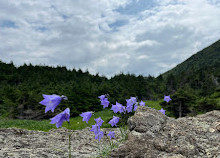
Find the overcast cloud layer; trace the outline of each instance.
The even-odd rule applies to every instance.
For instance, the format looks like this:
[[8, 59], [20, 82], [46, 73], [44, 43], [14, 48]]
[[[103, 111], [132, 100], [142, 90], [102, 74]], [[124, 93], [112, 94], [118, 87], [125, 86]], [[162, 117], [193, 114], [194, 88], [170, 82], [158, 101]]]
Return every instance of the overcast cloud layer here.
[[7, 62], [13, 61], [18, 66], [27, 63], [56, 66], [61, 65], [67, 66], [70, 69], [75, 68], [84, 70], [88, 69], [90, 73], [94, 74], [98, 73], [109, 77], [121, 72], [147, 76], [148, 74], [156, 76], [168, 70], [180, 63], [198, 51], [218, 40], [220, 36], [220, 0], [112, 0], [51, 0], [0, 0], [0, 60]]

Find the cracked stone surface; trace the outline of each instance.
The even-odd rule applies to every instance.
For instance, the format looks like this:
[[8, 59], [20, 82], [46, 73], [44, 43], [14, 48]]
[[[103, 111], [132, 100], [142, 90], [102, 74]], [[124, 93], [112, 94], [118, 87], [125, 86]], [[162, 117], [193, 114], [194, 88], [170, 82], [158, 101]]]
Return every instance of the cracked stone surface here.
[[[130, 133], [128, 135], [128, 140], [112, 151], [109, 157], [126, 158], [220, 158], [220, 132], [219, 128], [220, 122], [220, 111], [212, 111], [205, 114], [194, 117], [187, 117], [176, 119], [170, 118], [156, 110], [148, 107], [138, 107], [136, 114], [127, 120]], [[2, 128], [0, 131], [0, 158], [64, 158], [68, 157], [68, 130], [65, 128], [53, 129], [48, 132], [36, 131], [14, 128]], [[98, 157], [98, 149], [108, 146], [106, 138], [102, 139], [100, 143], [94, 139], [94, 133], [89, 130], [92, 128], [84, 128], [86, 129], [74, 131], [71, 140], [72, 157], [77, 158]], [[106, 131], [112, 130], [116, 132], [116, 139], [115, 141], [120, 139], [120, 132], [118, 128], [112, 129], [103, 129]]]
[[119, 157], [134, 158], [220, 158], [220, 133], [219, 129], [220, 121], [220, 111], [215, 110], [195, 117], [187, 117], [176, 119], [170, 118], [156, 110], [148, 107], [138, 107], [138, 108], [134, 116], [128, 119], [128, 124], [130, 132], [128, 136], [128, 140], [126, 141], [116, 149], [114, 149], [109, 157], [114, 157], [121, 158]]
[[[53, 129], [48, 132], [39, 131], [35, 131], [23, 129], [13, 128], [2, 128], [0, 131], [0, 158], [68, 158], [68, 132], [70, 131], [65, 128]], [[82, 130], [77, 130], [73, 132], [71, 139], [71, 148], [72, 152], [71, 153], [73, 158], [77, 158], [96, 157], [99, 149], [107, 145], [107, 141], [105, 136], [99, 143], [95, 138], [95, 134], [89, 130], [92, 128], [86, 128]], [[115, 141], [120, 139], [119, 137], [120, 133], [119, 129], [116, 128], [112, 129], [101, 129], [107, 131], [111, 130], [116, 132], [116, 140]]]

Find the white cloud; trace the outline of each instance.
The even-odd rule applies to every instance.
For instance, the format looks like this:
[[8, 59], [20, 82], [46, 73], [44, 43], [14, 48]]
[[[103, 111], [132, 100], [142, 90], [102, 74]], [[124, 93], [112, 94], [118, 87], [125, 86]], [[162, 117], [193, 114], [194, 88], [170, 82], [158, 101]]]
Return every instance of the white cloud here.
[[143, 60], [148, 59], [150, 58], [146, 55], [141, 55], [136, 58], [139, 60]]
[[[18, 65], [25, 63], [53, 65], [65, 65], [69, 68], [80, 68], [84, 70], [88, 69], [92, 73], [99, 73], [109, 77], [120, 72], [128, 72], [136, 74], [149, 75], [157, 75], [166, 71], [198, 51], [219, 39], [220, 33], [220, 23], [219, 19], [220, 15], [220, 5], [219, 1], [213, 0], [180, 0], [176, 1], [172, 0], [154, 1], [146, 3], [142, 0], [135, 1], [129, 0], [105, 0], [101, 1], [95, 0], [84, 1], [78, 0], [65, 0], [61, 1], [43, 0], [32, 0], [26, 1], [20, 0], [12, 1], [0, 0], [0, 43], [0, 60], [8, 62], [12, 60]], [[140, 6], [129, 12], [123, 11], [135, 5]], [[147, 5], [146, 10], [142, 4]]]

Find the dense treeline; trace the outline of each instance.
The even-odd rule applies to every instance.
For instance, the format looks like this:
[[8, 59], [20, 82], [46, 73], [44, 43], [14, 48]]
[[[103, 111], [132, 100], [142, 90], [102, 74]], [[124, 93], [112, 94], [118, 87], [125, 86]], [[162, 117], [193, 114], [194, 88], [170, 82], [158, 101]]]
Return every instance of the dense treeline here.
[[[51, 113], [44, 114], [44, 107], [38, 103], [43, 99], [42, 94], [50, 94], [65, 95], [69, 98], [67, 102], [62, 103], [63, 105], [58, 107], [62, 110], [67, 106], [70, 107], [72, 116], [78, 116], [81, 112], [90, 111], [97, 111], [102, 110], [98, 97], [100, 95], [108, 93], [111, 103], [115, 103], [117, 101], [121, 103], [125, 103], [125, 99], [130, 98], [130, 96], [135, 96], [139, 99], [156, 99], [163, 96], [163, 94], [165, 87], [161, 81], [161, 79], [156, 79], [150, 76], [149, 77], [137, 76], [130, 74], [119, 74], [109, 79], [105, 77], [97, 75], [92, 75], [87, 72], [82, 72], [82, 70], [67, 70], [66, 67], [60, 66], [56, 67], [42, 66], [24, 65], [16, 68], [13, 63], [7, 64], [0, 61], [0, 112], [1, 116], [6, 116], [16, 118], [20, 118], [39, 119], [51, 117]], [[156, 85], [158, 88], [154, 88]]]
[[[216, 109], [220, 109], [220, 41], [217, 42], [194, 55], [173, 69], [165, 73], [160, 75], [156, 78], [151, 76], [145, 77], [140, 75], [136, 76], [132, 74], [119, 74], [109, 79], [103, 76], [95, 75], [91, 75], [88, 71], [76, 70], [75, 69], [69, 70], [63, 66], [52, 67], [46, 66], [34, 66], [30, 64], [17, 67], [16, 68], [12, 62], [7, 64], [0, 61], [0, 116], [16, 118], [39, 119], [48, 118], [65, 109], [67, 105], [70, 108], [72, 117], [77, 116], [82, 112], [89, 111], [98, 111], [102, 110], [98, 97], [103, 94], [108, 94], [109, 101], [113, 104], [117, 101], [124, 105], [126, 104], [126, 100], [132, 96], [137, 97], [139, 101], [142, 100], [155, 100], [162, 99], [166, 95], [171, 95], [172, 101], [167, 104], [164, 101], [161, 105], [167, 110], [166, 114], [175, 117], [179, 117], [201, 113]], [[69, 98], [67, 102], [62, 102], [62, 105], [58, 107], [56, 113], [50, 113], [44, 114], [44, 107], [38, 103], [43, 99], [42, 94], [51, 94], [64, 95]]]
[[164, 103], [161, 105], [165, 106], [166, 110], [168, 110], [170, 114], [169, 116], [178, 117], [180, 117], [190, 115], [194, 116], [195, 115], [201, 113], [203, 113], [214, 110], [220, 110], [220, 65], [217, 67], [208, 67], [205, 69], [201, 69], [197, 71], [193, 71], [193, 69], [189, 69], [188, 71], [183, 72], [179, 75], [174, 76], [173, 74], [169, 74], [166, 81], [167, 82], [166, 87], [167, 87], [166, 92], [173, 95], [170, 96], [173, 98], [172, 102], [168, 105]]
[[[152, 77], [153, 76], [144, 77], [140, 75], [136, 76], [132, 74], [119, 74], [109, 79], [105, 77], [97, 75], [92, 75], [81, 70], [67, 70], [66, 67], [60, 66], [56, 67], [42, 66], [24, 65], [16, 68], [13, 63], [7, 64], [0, 61], [0, 112], [1, 116], [25, 119], [43, 119], [49, 118], [63, 110], [68, 106], [71, 110], [72, 117], [77, 116], [82, 112], [89, 111], [98, 111], [102, 110], [98, 97], [100, 94], [108, 94], [109, 101], [114, 104], [117, 101], [125, 105], [126, 101], [125, 99], [135, 96], [140, 100], [155, 100], [163, 98], [164, 95], [171, 95], [172, 101], [168, 105], [163, 101], [162, 106], [166, 109], [169, 116], [177, 117], [197, 114], [220, 108], [219, 100], [220, 94], [219, 86], [217, 86], [220, 71], [218, 67], [212, 68], [212, 72], [208, 69], [199, 71], [192, 73], [185, 72], [185, 74], [177, 75], [175, 76], [170, 73], [165, 81], [162, 75], [160, 75], [156, 78]], [[43, 99], [42, 94], [49, 94], [66, 95], [69, 99], [58, 107], [56, 113], [50, 113], [44, 114], [44, 107], [38, 103]]]

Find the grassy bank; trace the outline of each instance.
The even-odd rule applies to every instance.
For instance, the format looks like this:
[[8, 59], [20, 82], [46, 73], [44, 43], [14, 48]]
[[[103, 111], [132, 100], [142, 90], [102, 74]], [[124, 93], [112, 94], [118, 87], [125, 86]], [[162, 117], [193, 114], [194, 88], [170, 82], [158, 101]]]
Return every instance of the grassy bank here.
[[[49, 131], [51, 129], [56, 129], [56, 127], [54, 124], [50, 124], [50, 120], [34, 121], [36, 120], [27, 120], [11, 119], [3, 118], [1, 119], [0, 120], [0, 128], [9, 128], [13, 127], [31, 130]], [[68, 123], [66, 122], [63, 123], [62, 127], [70, 128], [70, 129], [74, 130], [78, 130], [82, 129], [86, 127], [90, 127], [95, 124], [94, 118], [96, 118], [101, 117], [104, 121], [102, 128], [111, 128], [111, 126], [112, 125], [108, 124], [109, 120], [113, 117], [113, 115], [117, 116], [112, 111], [108, 109], [104, 109], [103, 111], [95, 112], [94, 114], [89, 121], [88, 124], [86, 122], [82, 122], [82, 117], [78, 116], [70, 119], [70, 127], [68, 127]], [[145, 101], [146, 105], [148, 106], [156, 109], [160, 111], [161, 107], [159, 104], [162, 100], [158, 101]]]

